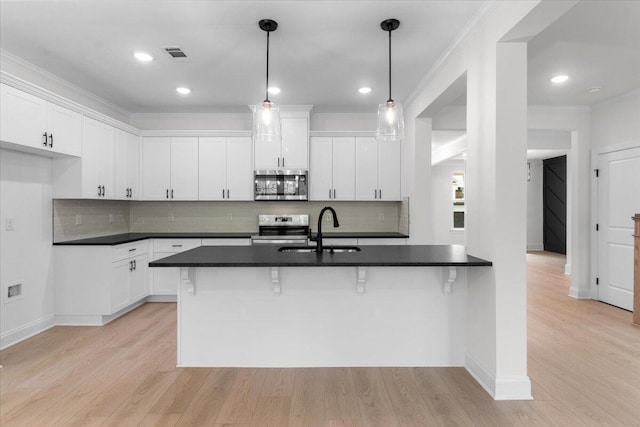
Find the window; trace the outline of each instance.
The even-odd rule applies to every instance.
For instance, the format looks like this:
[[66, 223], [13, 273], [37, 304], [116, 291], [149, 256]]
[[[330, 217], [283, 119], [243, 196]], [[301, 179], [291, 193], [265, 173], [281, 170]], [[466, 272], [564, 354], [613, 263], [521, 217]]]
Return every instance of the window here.
[[453, 211], [453, 229], [464, 229], [464, 217], [465, 213], [464, 196], [464, 172], [453, 172], [452, 189]]

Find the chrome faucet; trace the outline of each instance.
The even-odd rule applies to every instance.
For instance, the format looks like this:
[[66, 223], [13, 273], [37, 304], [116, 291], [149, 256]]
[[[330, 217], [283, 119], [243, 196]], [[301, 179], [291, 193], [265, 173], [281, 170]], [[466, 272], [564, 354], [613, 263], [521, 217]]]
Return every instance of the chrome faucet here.
[[336, 212], [332, 207], [324, 207], [321, 211], [318, 218], [318, 224], [316, 242], [316, 253], [322, 253], [323, 251], [322, 221], [324, 213], [328, 210], [330, 211], [333, 217], [333, 225], [335, 228], [339, 227], [339, 224]]

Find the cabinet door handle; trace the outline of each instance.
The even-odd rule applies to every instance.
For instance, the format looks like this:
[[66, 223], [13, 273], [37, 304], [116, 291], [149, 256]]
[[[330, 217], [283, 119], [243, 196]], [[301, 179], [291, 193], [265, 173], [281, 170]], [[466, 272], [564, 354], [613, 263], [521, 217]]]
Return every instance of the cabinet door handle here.
[[183, 247], [183, 245], [181, 244], [173, 244], [170, 246], [177, 248]]
[[329, 199], [331, 199], [331, 195], [332, 193], [331, 189], [329, 189]]
[[101, 185], [97, 186], [98, 191], [97, 196], [100, 197], [101, 195], [101, 186], [99, 186]]
[[49, 134], [49, 147], [52, 148], [53, 146], [53, 134]]
[[136, 248], [131, 248], [133, 249], [129, 249], [129, 252], [133, 252], [137, 250]]
[[337, 198], [336, 197], [336, 191], [337, 190], [333, 189], [333, 199]]
[[46, 147], [48, 144], [47, 137], [47, 133], [45, 133], [47, 132], [43, 133], [43, 145]]
[[135, 271], [137, 267], [137, 263], [136, 260], [133, 260], [133, 268]]
[[285, 159], [286, 158], [282, 157], [282, 166], [284, 169], [285, 165]]
[[103, 184], [102, 189], [102, 196], [104, 197], [106, 194], [106, 188]]
[[175, 198], [174, 197], [174, 191], [175, 190], [171, 189], [171, 199]]
[[279, 156], [277, 161], [278, 163], [278, 169], [280, 166], [280, 157]]
[[374, 199], [377, 199], [377, 189], [374, 189]]
[[222, 197], [224, 200], [225, 196], [225, 191], [226, 190], [222, 189]]
[[379, 189], [379, 198], [382, 199], [382, 191], [383, 190]]
[[166, 197], [168, 200], [169, 196], [169, 189], [166, 189]]
[[133, 269], [133, 262], [134, 261], [130, 260], [129, 265], [129, 271], [131, 272]]
[[225, 198], [229, 199], [230, 196], [229, 189], [226, 190], [227, 194], [227, 197]]

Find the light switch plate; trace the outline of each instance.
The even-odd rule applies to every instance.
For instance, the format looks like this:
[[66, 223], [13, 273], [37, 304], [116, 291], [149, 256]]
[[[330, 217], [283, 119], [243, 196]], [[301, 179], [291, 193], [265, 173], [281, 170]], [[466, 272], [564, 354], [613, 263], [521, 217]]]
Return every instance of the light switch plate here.
[[14, 231], [14, 219], [12, 218], [6, 218], [5, 223], [5, 230], [8, 231]]

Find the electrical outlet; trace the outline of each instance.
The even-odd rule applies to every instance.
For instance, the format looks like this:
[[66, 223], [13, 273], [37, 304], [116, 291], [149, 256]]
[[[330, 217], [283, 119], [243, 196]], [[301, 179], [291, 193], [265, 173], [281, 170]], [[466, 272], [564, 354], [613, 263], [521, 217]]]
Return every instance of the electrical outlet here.
[[233, 219], [232, 213], [227, 213], [226, 219], [228, 220], [226, 221], [232, 221]]
[[111, 212], [109, 215], [109, 223], [113, 223], [114, 221], [114, 216]]
[[384, 221], [384, 215], [383, 213], [379, 213], [378, 218], [379, 221], [382, 222]]
[[75, 225], [81, 225], [82, 223], [82, 218], [81, 214], [76, 214], [75, 217]]
[[12, 218], [6, 218], [5, 225], [5, 230], [8, 231], [14, 231], [14, 219]]
[[332, 214], [331, 213], [327, 211], [326, 213], [325, 211], [325, 217], [327, 222], [329, 222], [333, 220], [332, 218]]
[[175, 219], [174, 214], [172, 211], [170, 214], [169, 212], [169, 216], [168, 220], [170, 221], [174, 221]]

